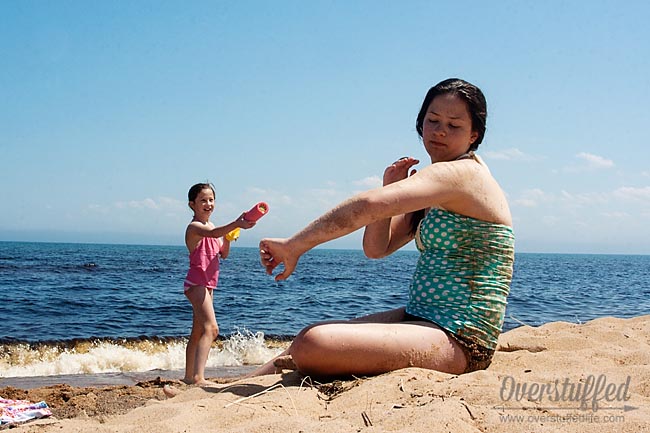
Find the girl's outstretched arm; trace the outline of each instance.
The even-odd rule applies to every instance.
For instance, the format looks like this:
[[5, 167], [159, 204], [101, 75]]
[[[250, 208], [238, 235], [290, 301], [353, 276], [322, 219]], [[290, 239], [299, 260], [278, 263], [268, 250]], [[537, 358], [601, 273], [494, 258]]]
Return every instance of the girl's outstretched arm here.
[[[191, 253], [203, 237], [213, 237], [215, 238], [224, 237], [224, 246], [227, 241], [225, 235], [237, 228], [249, 229], [257, 223], [249, 221], [244, 218], [244, 212], [235, 221], [223, 226], [215, 227], [210, 224], [194, 221], [187, 226], [185, 237], [186, 246]], [[223, 258], [227, 258], [228, 252], [224, 256], [222, 255]], [[229, 252], [229, 242], [227, 247]]]
[[[362, 227], [390, 219], [395, 216], [402, 216], [418, 210], [440, 205], [455, 212], [455, 208], [446, 206], [453, 201], [463, 201], [463, 206], [474, 207], [478, 203], [472, 197], [475, 193], [471, 192], [472, 187], [468, 186], [467, 168], [454, 167], [451, 163], [435, 163], [406, 178], [388, 185], [361, 193], [344, 201], [311, 223], [302, 230], [287, 239], [263, 239], [260, 243], [260, 259], [268, 274], [272, 274], [275, 269], [280, 263], [284, 263], [284, 270], [276, 276], [276, 280], [284, 280], [292, 273], [301, 255], [316, 246], [351, 233]], [[399, 243], [403, 245], [413, 237], [402, 233]]]
[[191, 222], [188, 228], [188, 232], [201, 237], [211, 237], [216, 238], [224, 236], [233, 230], [237, 228], [250, 229], [257, 223], [249, 221], [244, 218], [245, 213], [242, 213], [237, 219], [226, 225], [211, 228], [205, 224], [198, 221]]

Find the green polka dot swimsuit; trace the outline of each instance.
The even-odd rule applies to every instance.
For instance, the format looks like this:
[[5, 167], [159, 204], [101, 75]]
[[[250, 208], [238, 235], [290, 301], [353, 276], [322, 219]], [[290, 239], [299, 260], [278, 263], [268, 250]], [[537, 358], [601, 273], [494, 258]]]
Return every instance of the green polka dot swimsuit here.
[[407, 313], [434, 322], [453, 334], [464, 337], [488, 349], [495, 349], [502, 328], [514, 263], [514, 233], [510, 227], [478, 220], [441, 209], [432, 208], [420, 223], [415, 237], [417, 246], [421, 254], [412, 280], [406, 309]]

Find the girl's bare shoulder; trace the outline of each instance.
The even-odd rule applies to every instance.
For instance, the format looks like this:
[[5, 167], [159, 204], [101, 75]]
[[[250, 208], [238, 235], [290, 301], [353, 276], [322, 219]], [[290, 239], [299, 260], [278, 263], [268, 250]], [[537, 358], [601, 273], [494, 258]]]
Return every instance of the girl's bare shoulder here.
[[200, 235], [202, 235], [214, 229], [214, 225], [210, 221], [206, 222], [197, 221], [195, 220], [188, 224], [186, 231], [186, 233], [194, 233]]

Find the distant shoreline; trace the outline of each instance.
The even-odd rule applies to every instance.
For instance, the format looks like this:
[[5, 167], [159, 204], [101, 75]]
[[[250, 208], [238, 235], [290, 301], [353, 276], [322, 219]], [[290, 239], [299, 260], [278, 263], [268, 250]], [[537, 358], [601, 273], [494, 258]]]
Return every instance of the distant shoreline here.
[[[50, 241], [28, 240], [6, 240], [0, 239], [0, 244], [5, 243], [40, 244], [73, 245], [121, 246], [134, 247], [151, 247], [174, 248], [185, 248], [183, 244], [155, 243], [136, 243], [115, 242], [65, 241]], [[565, 251], [561, 252], [535, 251], [520, 251], [516, 250], [515, 254], [531, 254], [554, 255], [600, 256], [650, 256], [650, 252], [573, 252]], [[312, 249], [318, 251], [363, 251], [361, 247], [356, 248], [344, 247], [338, 247], [326, 244]], [[404, 248], [397, 251], [396, 253], [418, 253], [414, 245], [408, 244]], [[232, 248], [237, 249], [256, 249], [257, 245], [233, 245]]]

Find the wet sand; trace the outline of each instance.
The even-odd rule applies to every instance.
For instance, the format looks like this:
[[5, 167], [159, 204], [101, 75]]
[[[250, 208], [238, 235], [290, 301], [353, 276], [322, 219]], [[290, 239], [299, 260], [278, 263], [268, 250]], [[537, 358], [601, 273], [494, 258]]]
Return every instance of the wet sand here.
[[[30, 389], [55, 385], [64, 384], [76, 387], [99, 387], [121, 385], [131, 386], [141, 382], [151, 381], [157, 378], [170, 381], [177, 380], [183, 377], [183, 370], [151, 370], [144, 372], [106, 373], [86, 374], [39, 376], [15, 377], [0, 378], [0, 389], [6, 387], [12, 387], [24, 389]], [[232, 367], [206, 368], [206, 377], [223, 378], [229, 378], [242, 376], [253, 370], [257, 366], [236, 366]]]

